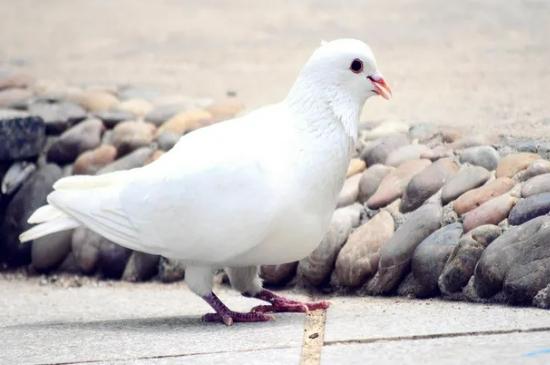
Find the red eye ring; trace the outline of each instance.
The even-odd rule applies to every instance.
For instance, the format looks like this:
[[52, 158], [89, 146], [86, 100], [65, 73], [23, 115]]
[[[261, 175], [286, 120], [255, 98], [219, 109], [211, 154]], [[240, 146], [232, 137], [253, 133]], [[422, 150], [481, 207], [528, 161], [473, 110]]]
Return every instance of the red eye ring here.
[[354, 59], [351, 63], [349, 68], [350, 68], [351, 71], [355, 73], [359, 73], [363, 71], [363, 62], [359, 59]]

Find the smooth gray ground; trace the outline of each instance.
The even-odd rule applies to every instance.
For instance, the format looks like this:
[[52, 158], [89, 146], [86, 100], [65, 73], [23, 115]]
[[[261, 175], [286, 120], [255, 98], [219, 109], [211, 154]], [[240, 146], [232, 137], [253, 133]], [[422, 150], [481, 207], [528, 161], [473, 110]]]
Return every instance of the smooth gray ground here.
[[[259, 324], [238, 324], [231, 327], [200, 322], [200, 315], [210, 309], [181, 283], [167, 285], [158, 283], [132, 284], [120, 282], [87, 282], [81, 287], [65, 287], [54, 284], [40, 285], [38, 278], [20, 279], [2, 277], [0, 283], [0, 364], [107, 363], [150, 364], [299, 364], [304, 326], [304, 316], [299, 314], [278, 314], [275, 321]], [[328, 312], [321, 358], [322, 364], [362, 364], [378, 358], [377, 364], [403, 363], [444, 364], [480, 363], [488, 364], [550, 363], [550, 314], [545, 310], [448, 302], [436, 300], [409, 300], [400, 298], [340, 297], [330, 298], [332, 305]], [[257, 302], [220, 287], [219, 294], [233, 309], [246, 310]], [[304, 295], [286, 291], [290, 297], [306, 299]]]
[[147, 85], [192, 96], [221, 97], [228, 90], [235, 90], [250, 109], [283, 98], [301, 66], [321, 39], [329, 40], [342, 37], [353, 37], [368, 41], [376, 53], [380, 67], [394, 91], [394, 100], [386, 102], [380, 98], [368, 102], [364, 118], [369, 120], [398, 119], [410, 122], [426, 121], [460, 127], [468, 131], [534, 136], [550, 136], [550, 107], [547, 98], [550, 81], [550, 2], [543, 0], [473, 0], [442, 2], [438, 0], [350, 1], [300, 1], [254, 2], [243, 0], [220, 2], [165, 0], [136, 2], [132, 0], [48, 0], [0, 0], [0, 64], [20, 64], [42, 78], [80, 84], [129, 84]]

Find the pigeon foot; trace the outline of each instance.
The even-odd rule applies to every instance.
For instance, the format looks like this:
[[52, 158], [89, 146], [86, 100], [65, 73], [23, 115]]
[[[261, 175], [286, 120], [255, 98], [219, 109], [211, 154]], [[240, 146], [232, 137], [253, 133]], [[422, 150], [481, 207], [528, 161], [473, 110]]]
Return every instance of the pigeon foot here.
[[252, 308], [251, 312], [255, 313], [278, 312], [295, 312], [306, 313], [312, 310], [322, 309], [326, 309], [329, 307], [330, 303], [326, 301], [312, 302], [302, 302], [285, 298], [265, 289], [254, 295], [255, 298], [269, 302], [272, 305], [260, 305]]
[[206, 322], [216, 322], [223, 323], [228, 326], [230, 326], [236, 322], [265, 322], [273, 319], [273, 317], [264, 313], [248, 312], [239, 312], [231, 311], [213, 292], [203, 297], [203, 298], [217, 313], [207, 313], [201, 319]]

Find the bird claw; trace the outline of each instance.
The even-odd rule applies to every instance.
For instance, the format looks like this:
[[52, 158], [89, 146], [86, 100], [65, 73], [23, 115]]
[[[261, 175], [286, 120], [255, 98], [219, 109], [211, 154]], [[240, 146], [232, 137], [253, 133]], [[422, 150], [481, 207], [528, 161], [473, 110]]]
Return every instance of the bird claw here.
[[274, 317], [263, 313], [247, 312], [249, 313], [237, 312], [230, 311], [226, 313], [208, 313], [203, 316], [202, 319], [205, 322], [216, 322], [223, 323], [228, 326], [230, 326], [236, 322], [263, 322], [275, 319]]
[[320, 309], [327, 309], [330, 305], [328, 301], [312, 302], [302, 302], [293, 300], [278, 296], [274, 296], [267, 299], [266, 297], [261, 299], [269, 301], [272, 305], [260, 305], [252, 308], [251, 312], [257, 313], [276, 312], [290, 312], [307, 313], [310, 311]]

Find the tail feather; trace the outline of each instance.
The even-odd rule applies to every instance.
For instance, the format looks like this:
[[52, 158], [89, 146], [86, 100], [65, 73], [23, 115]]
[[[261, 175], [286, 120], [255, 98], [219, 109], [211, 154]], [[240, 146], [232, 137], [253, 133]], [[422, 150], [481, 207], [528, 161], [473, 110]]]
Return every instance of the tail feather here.
[[78, 227], [80, 223], [72, 218], [67, 216], [65, 217], [60, 217], [37, 225], [22, 233], [19, 237], [21, 243], [29, 241], [60, 231], [71, 229]]
[[[28, 220], [29, 224], [39, 224], [20, 234], [19, 238], [21, 242], [26, 242], [60, 231], [72, 229], [83, 225], [120, 244], [132, 247], [136, 246], [135, 242], [139, 242], [134, 228], [117, 205], [118, 199], [119, 183], [124, 181], [129, 171], [119, 171], [97, 176], [71, 176], [60, 179], [53, 185], [54, 191], [48, 195], [47, 200], [49, 204], [41, 207], [34, 212]], [[91, 199], [87, 200], [81, 198], [96, 194], [102, 199]], [[103, 200], [107, 202], [106, 206], [102, 205]]]
[[42, 223], [53, 220], [58, 218], [69, 217], [65, 213], [55, 207], [51, 205], [44, 205], [36, 210], [29, 218], [27, 222], [31, 224], [37, 224]]

